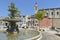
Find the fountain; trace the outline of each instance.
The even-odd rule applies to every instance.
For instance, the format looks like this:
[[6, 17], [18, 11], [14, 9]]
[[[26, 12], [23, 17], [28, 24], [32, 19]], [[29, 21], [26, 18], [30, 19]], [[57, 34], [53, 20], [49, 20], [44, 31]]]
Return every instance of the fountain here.
[[15, 14], [17, 14], [18, 10], [15, 6], [16, 5], [12, 2], [9, 7], [8, 11], [10, 11], [10, 13], [11, 13], [9, 17], [11, 18], [5, 19], [4, 20], [4, 21], [8, 21], [10, 26], [11, 27], [7, 26], [8, 29], [5, 31], [13, 33], [15, 30], [15, 32], [19, 32], [18, 25], [16, 25], [16, 21], [17, 22], [21, 20], [18, 20], [14, 17], [16, 17]]
[[[32, 39], [36, 39], [40, 37], [40, 32], [35, 30], [31, 30], [31, 29], [21, 29], [19, 30], [17, 25], [16, 22], [22, 21], [20, 19], [19, 20], [15, 18], [15, 14], [17, 14], [18, 11], [17, 8], [16, 8], [14, 3], [11, 3], [11, 5], [9, 7], [8, 11], [10, 11], [10, 16], [9, 16], [10, 18], [3, 19], [3, 21], [8, 21], [9, 22], [9, 25], [6, 24], [8, 28], [6, 31], [9, 33], [4, 33], [4, 31], [1, 32], [0, 30], [0, 40], [25, 40], [26, 39], [28, 40], [29, 39], [30, 40], [32, 38]], [[18, 34], [15, 34], [14, 32], [17, 32]], [[11, 34], [12, 32], [13, 34]], [[11, 25], [9, 26], [9, 25]], [[3, 37], [4, 37], [4, 38]]]

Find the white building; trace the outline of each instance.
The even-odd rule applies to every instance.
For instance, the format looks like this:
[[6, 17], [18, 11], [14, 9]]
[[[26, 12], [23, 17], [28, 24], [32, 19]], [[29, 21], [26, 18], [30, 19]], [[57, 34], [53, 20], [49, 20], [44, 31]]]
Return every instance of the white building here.
[[33, 14], [32, 16], [28, 17], [28, 24], [29, 28], [35, 28], [35, 30], [38, 26], [38, 21], [34, 16]]
[[18, 22], [17, 23], [19, 27], [20, 28], [24, 26], [22, 25], [28, 26], [27, 22], [28, 24], [28, 15], [20, 15], [22, 16], [17, 19], [21, 18], [19, 19], [22, 21]]
[[[46, 16], [50, 18], [60, 18], [60, 8], [48, 8], [43, 10], [47, 11], [46, 12], [45, 16]], [[39, 12], [41, 10], [40, 8]]]

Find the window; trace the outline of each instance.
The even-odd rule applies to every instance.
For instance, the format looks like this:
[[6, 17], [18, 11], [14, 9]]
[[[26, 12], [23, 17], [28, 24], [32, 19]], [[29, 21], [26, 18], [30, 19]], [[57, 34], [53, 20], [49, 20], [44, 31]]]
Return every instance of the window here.
[[34, 24], [34, 21], [33, 22]]
[[38, 24], [37, 25], [38, 27]]
[[51, 15], [53, 15], [53, 12], [51, 12]]
[[36, 23], [38, 22], [36, 21], [35, 21]]
[[25, 18], [25, 16], [22, 17]]
[[57, 15], [59, 15], [59, 12], [57, 12]]
[[46, 16], [48, 16], [48, 13], [46, 13]]
[[35, 25], [36, 27], [36, 24]]
[[30, 19], [29, 17], [28, 19]]

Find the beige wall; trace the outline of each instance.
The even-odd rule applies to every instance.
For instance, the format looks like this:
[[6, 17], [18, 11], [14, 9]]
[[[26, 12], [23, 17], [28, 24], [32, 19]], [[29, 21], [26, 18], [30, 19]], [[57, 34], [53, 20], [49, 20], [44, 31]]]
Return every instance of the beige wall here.
[[53, 26], [56, 27], [60, 27], [60, 19], [58, 18], [54, 19], [53, 20]]

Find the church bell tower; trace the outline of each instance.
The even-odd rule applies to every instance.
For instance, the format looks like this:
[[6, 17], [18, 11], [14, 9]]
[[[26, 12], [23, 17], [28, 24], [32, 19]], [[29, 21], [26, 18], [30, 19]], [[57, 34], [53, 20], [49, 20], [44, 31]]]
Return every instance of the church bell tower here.
[[38, 10], [38, 5], [36, 1], [34, 7], [35, 14], [36, 14]]

